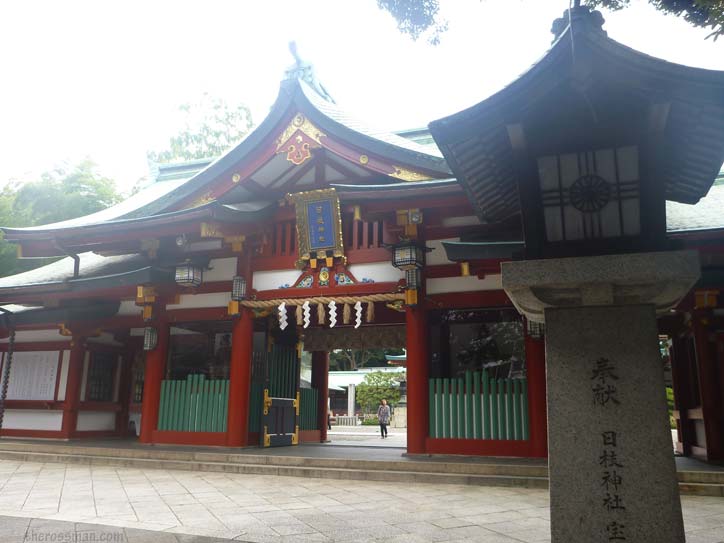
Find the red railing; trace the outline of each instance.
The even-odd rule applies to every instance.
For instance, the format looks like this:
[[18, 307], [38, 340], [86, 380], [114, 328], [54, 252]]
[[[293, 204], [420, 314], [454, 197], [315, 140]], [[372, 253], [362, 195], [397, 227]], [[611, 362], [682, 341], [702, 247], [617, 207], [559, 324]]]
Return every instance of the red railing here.
[[[383, 244], [389, 243], [387, 232], [387, 225], [384, 220], [370, 221], [355, 221], [350, 213], [343, 216], [343, 233], [344, 251], [350, 263], [359, 263], [386, 260], [389, 256]], [[296, 224], [294, 220], [288, 220], [275, 224], [265, 235], [265, 240], [261, 247], [261, 251], [255, 263], [258, 269], [281, 269], [292, 267], [297, 255], [296, 230]]]

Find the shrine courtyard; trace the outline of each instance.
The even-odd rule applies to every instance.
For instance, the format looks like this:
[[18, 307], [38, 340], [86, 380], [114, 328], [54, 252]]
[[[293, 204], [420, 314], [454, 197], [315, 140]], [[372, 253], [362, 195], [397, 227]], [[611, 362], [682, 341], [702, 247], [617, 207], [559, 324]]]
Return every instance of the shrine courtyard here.
[[[436, 542], [440, 541], [501, 543], [550, 541], [548, 490], [540, 488], [521, 488], [449, 484], [410, 483], [207, 472], [185, 470], [0, 460], [0, 541], [10, 543], [29, 541], [99, 541], [137, 543], [207, 542], [230, 539], [252, 542], [322, 541], [369, 542]], [[712, 543], [724, 541], [724, 500], [720, 497], [684, 495], [681, 500], [688, 543]], [[394, 450], [367, 449], [370, 459], [388, 457]], [[358, 458], [365, 448], [348, 448]]]

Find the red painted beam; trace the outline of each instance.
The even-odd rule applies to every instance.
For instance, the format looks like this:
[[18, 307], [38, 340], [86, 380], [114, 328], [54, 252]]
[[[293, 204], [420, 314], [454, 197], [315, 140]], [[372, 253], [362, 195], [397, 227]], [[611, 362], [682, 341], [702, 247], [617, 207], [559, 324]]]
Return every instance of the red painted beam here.
[[425, 304], [428, 309], [459, 309], [489, 307], [512, 307], [513, 305], [509, 298], [503, 290], [489, 290], [487, 291], [463, 292], [450, 293], [427, 295], [425, 299]]
[[455, 439], [427, 438], [425, 446], [427, 454], [434, 454], [509, 457], [534, 457], [533, 450], [530, 442], [521, 440], [489, 440]]
[[[23, 343], [19, 342], [14, 345], [14, 350], [18, 352], [23, 351], [58, 351], [70, 349], [71, 341], [63, 342], [57, 341], [59, 342], [39, 342]], [[0, 352], [8, 352], [8, 344], [6, 343], [0, 345]]]
[[354, 285], [330, 287], [292, 288], [268, 290], [255, 293], [257, 300], [269, 300], [283, 298], [297, 298], [302, 301], [311, 297], [320, 296], [356, 296], [396, 292], [400, 285], [399, 283], [387, 282], [379, 283], [359, 283]]
[[60, 410], [63, 408], [64, 402], [49, 400], [5, 400], [5, 407], [8, 409], [20, 409], [43, 410]]
[[[299, 443], [318, 443], [326, 441], [326, 435], [323, 439], [319, 430], [300, 430], [299, 434]], [[326, 421], [324, 427], [326, 429]]]

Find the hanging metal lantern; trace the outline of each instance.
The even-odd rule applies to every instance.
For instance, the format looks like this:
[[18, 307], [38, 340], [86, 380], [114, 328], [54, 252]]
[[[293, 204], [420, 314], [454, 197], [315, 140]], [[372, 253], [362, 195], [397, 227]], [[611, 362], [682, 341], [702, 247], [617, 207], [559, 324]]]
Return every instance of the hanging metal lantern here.
[[180, 285], [194, 287], [200, 286], [202, 282], [203, 272], [202, 268], [193, 264], [189, 260], [183, 264], [177, 266], [175, 272], [175, 282]]
[[244, 301], [247, 297], [247, 284], [246, 279], [242, 276], [234, 276], [232, 282], [232, 290], [231, 299], [235, 301]]
[[143, 347], [144, 351], [150, 351], [156, 348], [158, 341], [158, 333], [156, 329], [152, 327], [146, 327], [144, 330], [144, 336]]
[[424, 263], [424, 249], [420, 246], [410, 240], [406, 240], [392, 247], [393, 253], [393, 257], [392, 262], [393, 266], [399, 269], [406, 270], [421, 268]]

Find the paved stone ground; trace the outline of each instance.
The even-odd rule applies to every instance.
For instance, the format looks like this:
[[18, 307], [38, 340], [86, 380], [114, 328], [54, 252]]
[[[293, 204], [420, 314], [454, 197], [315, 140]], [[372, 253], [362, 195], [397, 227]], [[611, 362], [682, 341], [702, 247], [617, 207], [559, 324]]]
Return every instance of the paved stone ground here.
[[0, 516], [0, 542], [5, 543], [163, 543], [213, 543], [230, 540], [183, 534], [177, 534], [104, 525], [32, 518]]
[[407, 439], [406, 428], [388, 428], [388, 436], [385, 440], [381, 438], [380, 431], [378, 426], [341, 426], [333, 425], [332, 430], [328, 431], [328, 438], [332, 445], [395, 448], [406, 449]]
[[[537, 490], [448, 485], [407, 484], [197, 472], [0, 461], [0, 514], [15, 519], [0, 518], [0, 542], [73, 542], [169, 543], [210, 540], [179, 537], [178, 533], [251, 542], [364, 542], [387, 543], [468, 542], [505, 543], [549, 541], [548, 491]], [[724, 543], [724, 498], [683, 497], [688, 543]]]

